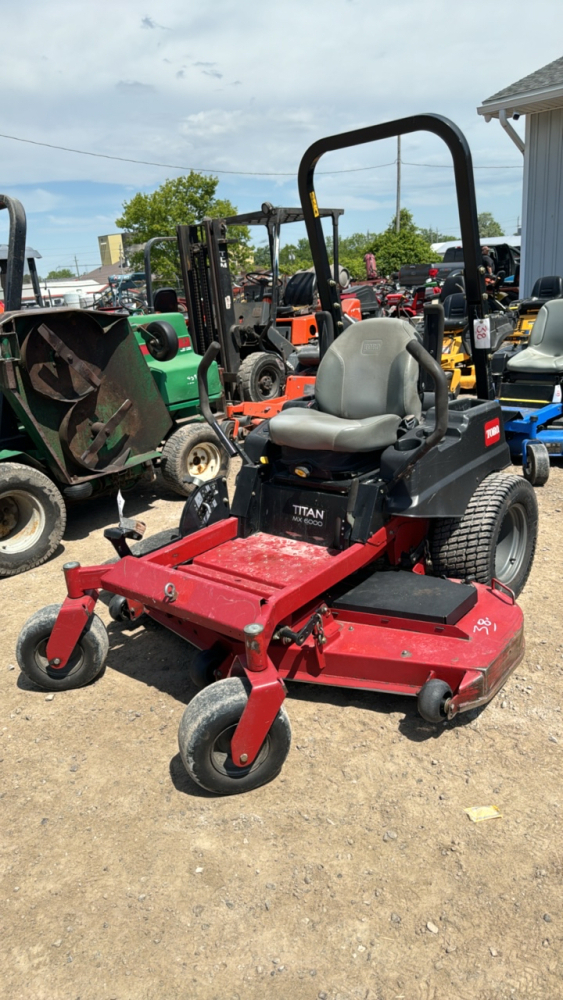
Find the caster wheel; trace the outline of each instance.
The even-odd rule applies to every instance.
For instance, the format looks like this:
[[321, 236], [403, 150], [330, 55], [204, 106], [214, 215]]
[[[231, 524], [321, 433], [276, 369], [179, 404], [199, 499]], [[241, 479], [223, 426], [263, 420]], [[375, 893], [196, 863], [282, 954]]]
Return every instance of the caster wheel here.
[[178, 738], [181, 757], [188, 774], [198, 785], [218, 795], [234, 794], [252, 790], [272, 780], [280, 771], [289, 751], [291, 740], [291, 730], [288, 717], [283, 706], [279, 711], [256, 758], [248, 767], [242, 768], [235, 765], [231, 755], [231, 740], [246, 705], [250, 691], [250, 684], [246, 678], [232, 677], [217, 682], [199, 692], [185, 709], [179, 728]]
[[219, 642], [209, 649], [199, 651], [193, 659], [188, 670], [190, 678], [195, 687], [201, 690], [211, 684], [215, 681], [215, 671], [220, 665], [227, 655], [227, 651]]
[[60, 605], [50, 605], [34, 614], [25, 624], [19, 636], [16, 649], [16, 656], [21, 670], [31, 680], [41, 688], [51, 691], [69, 690], [81, 687], [91, 682], [103, 672], [109, 644], [106, 628], [100, 618], [95, 614], [90, 617], [65, 668], [57, 669], [50, 666], [46, 654], [46, 648], [60, 610]]
[[421, 689], [418, 695], [417, 702], [418, 713], [427, 721], [434, 724], [438, 724], [447, 720], [447, 704], [452, 696], [452, 691], [448, 684], [438, 679], [430, 679]]
[[543, 486], [548, 481], [550, 470], [550, 458], [548, 450], [543, 443], [535, 441], [528, 443], [523, 464], [523, 477], [533, 486]]
[[117, 622], [124, 622], [132, 620], [128, 605], [126, 598], [120, 595], [114, 595], [109, 603], [108, 608], [109, 613], [112, 619]]

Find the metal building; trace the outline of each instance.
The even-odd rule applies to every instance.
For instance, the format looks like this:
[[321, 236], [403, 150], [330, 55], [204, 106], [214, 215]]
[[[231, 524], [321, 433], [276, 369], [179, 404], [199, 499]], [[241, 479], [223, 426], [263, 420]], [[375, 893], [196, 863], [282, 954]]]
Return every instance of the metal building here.
[[[563, 57], [556, 60], [486, 99], [477, 110], [488, 121], [496, 117], [524, 156], [522, 224], [522, 255], [520, 281], [520, 297], [529, 296], [536, 278], [548, 275], [563, 275]], [[525, 141], [521, 139], [509, 120], [525, 116]]]

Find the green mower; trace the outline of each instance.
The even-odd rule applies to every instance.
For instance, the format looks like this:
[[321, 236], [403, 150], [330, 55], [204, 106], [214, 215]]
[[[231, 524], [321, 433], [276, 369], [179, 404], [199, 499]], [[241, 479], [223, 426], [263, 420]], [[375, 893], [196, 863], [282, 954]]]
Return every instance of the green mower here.
[[[22, 311], [21, 304], [27, 219], [22, 205], [16, 200], [0, 194], [0, 209], [8, 209], [10, 229], [6, 266], [2, 273], [5, 311], [0, 316], [0, 577], [9, 577], [42, 564], [56, 551], [66, 528], [66, 503], [129, 487], [144, 478], [155, 479], [154, 465], [159, 458], [165, 484], [180, 495], [187, 495], [186, 475], [206, 480], [228, 472], [228, 451], [207, 424], [198, 418], [199, 402], [197, 372], [201, 358], [194, 353], [183, 314], [172, 310], [153, 315], [128, 316], [125, 312], [43, 307]], [[224, 396], [216, 364], [210, 373], [210, 397], [216, 408]], [[155, 294], [154, 309], [163, 308], [166, 295]]]

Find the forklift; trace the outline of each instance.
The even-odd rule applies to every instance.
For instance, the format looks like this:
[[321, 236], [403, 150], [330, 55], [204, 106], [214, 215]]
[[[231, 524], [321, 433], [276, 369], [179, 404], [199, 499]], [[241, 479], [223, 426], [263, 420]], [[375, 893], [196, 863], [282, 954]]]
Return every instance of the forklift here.
[[[261, 403], [283, 397], [287, 376], [303, 368], [318, 365], [318, 328], [314, 306], [318, 297], [315, 270], [299, 272], [289, 279], [282, 293], [283, 282], [279, 266], [280, 232], [282, 225], [304, 221], [303, 209], [278, 207], [265, 202], [259, 211], [221, 219], [205, 219], [199, 223], [178, 226], [177, 237], [191, 334], [197, 352], [203, 355], [213, 340], [220, 344], [218, 360], [221, 367], [227, 401]], [[270, 274], [251, 272], [245, 276], [244, 295], [234, 289], [229, 264], [229, 226], [266, 226], [271, 264]], [[343, 209], [319, 209], [319, 219], [331, 219], [334, 253], [333, 274], [341, 275], [338, 260], [338, 221]], [[357, 320], [361, 318], [360, 303], [356, 297], [350, 296], [344, 300], [343, 311]]]

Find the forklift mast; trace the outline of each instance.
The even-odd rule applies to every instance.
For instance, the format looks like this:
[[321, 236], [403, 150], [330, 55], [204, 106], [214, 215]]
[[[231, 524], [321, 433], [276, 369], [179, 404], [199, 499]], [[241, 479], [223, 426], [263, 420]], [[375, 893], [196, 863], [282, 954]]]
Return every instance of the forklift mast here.
[[229, 268], [228, 246], [227, 229], [225, 220], [207, 218], [199, 223], [177, 226], [177, 234], [183, 282], [186, 296], [190, 330], [196, 352], [203, 355], [214, 340], [220, 344], [219, 362], [223, 368], [223, 377], [226, 383], [235, 383], [240, 362], [240, 357], [231, 332], [236, 322], [232, 281]]
[[[305, 221], [302, 208], [283, 208], [264, 203], [258, 211], [220, 219], [205, 218], [199, 223], [177, 226], [177, 237], [191, 332], [196, 352], [203, 355], [213, 341], [218, 341], [221, 349], [218, 359], [223, 368], [223, 377], [228, 386], [236, 383], [241, 360], [240, 347], [232, 333], [237, 324], [232, 281], [229, 266], [229, 245], [238, 242], [228, 236], [229, 227], [236, 225], [251, 226], [263, 225], [267, 228], [272, 277], [272, 288], [267, 339], [275, 350], [284, 355], [287, 342], [275, 326], [279, 302], [279, 263], [281, 226], [288, 223]], [[338, 219], [343, 213], [343, 209], [319, 209], [319, 218], [331, 218], [334, 253], [334, 273], [338, 275]]]

